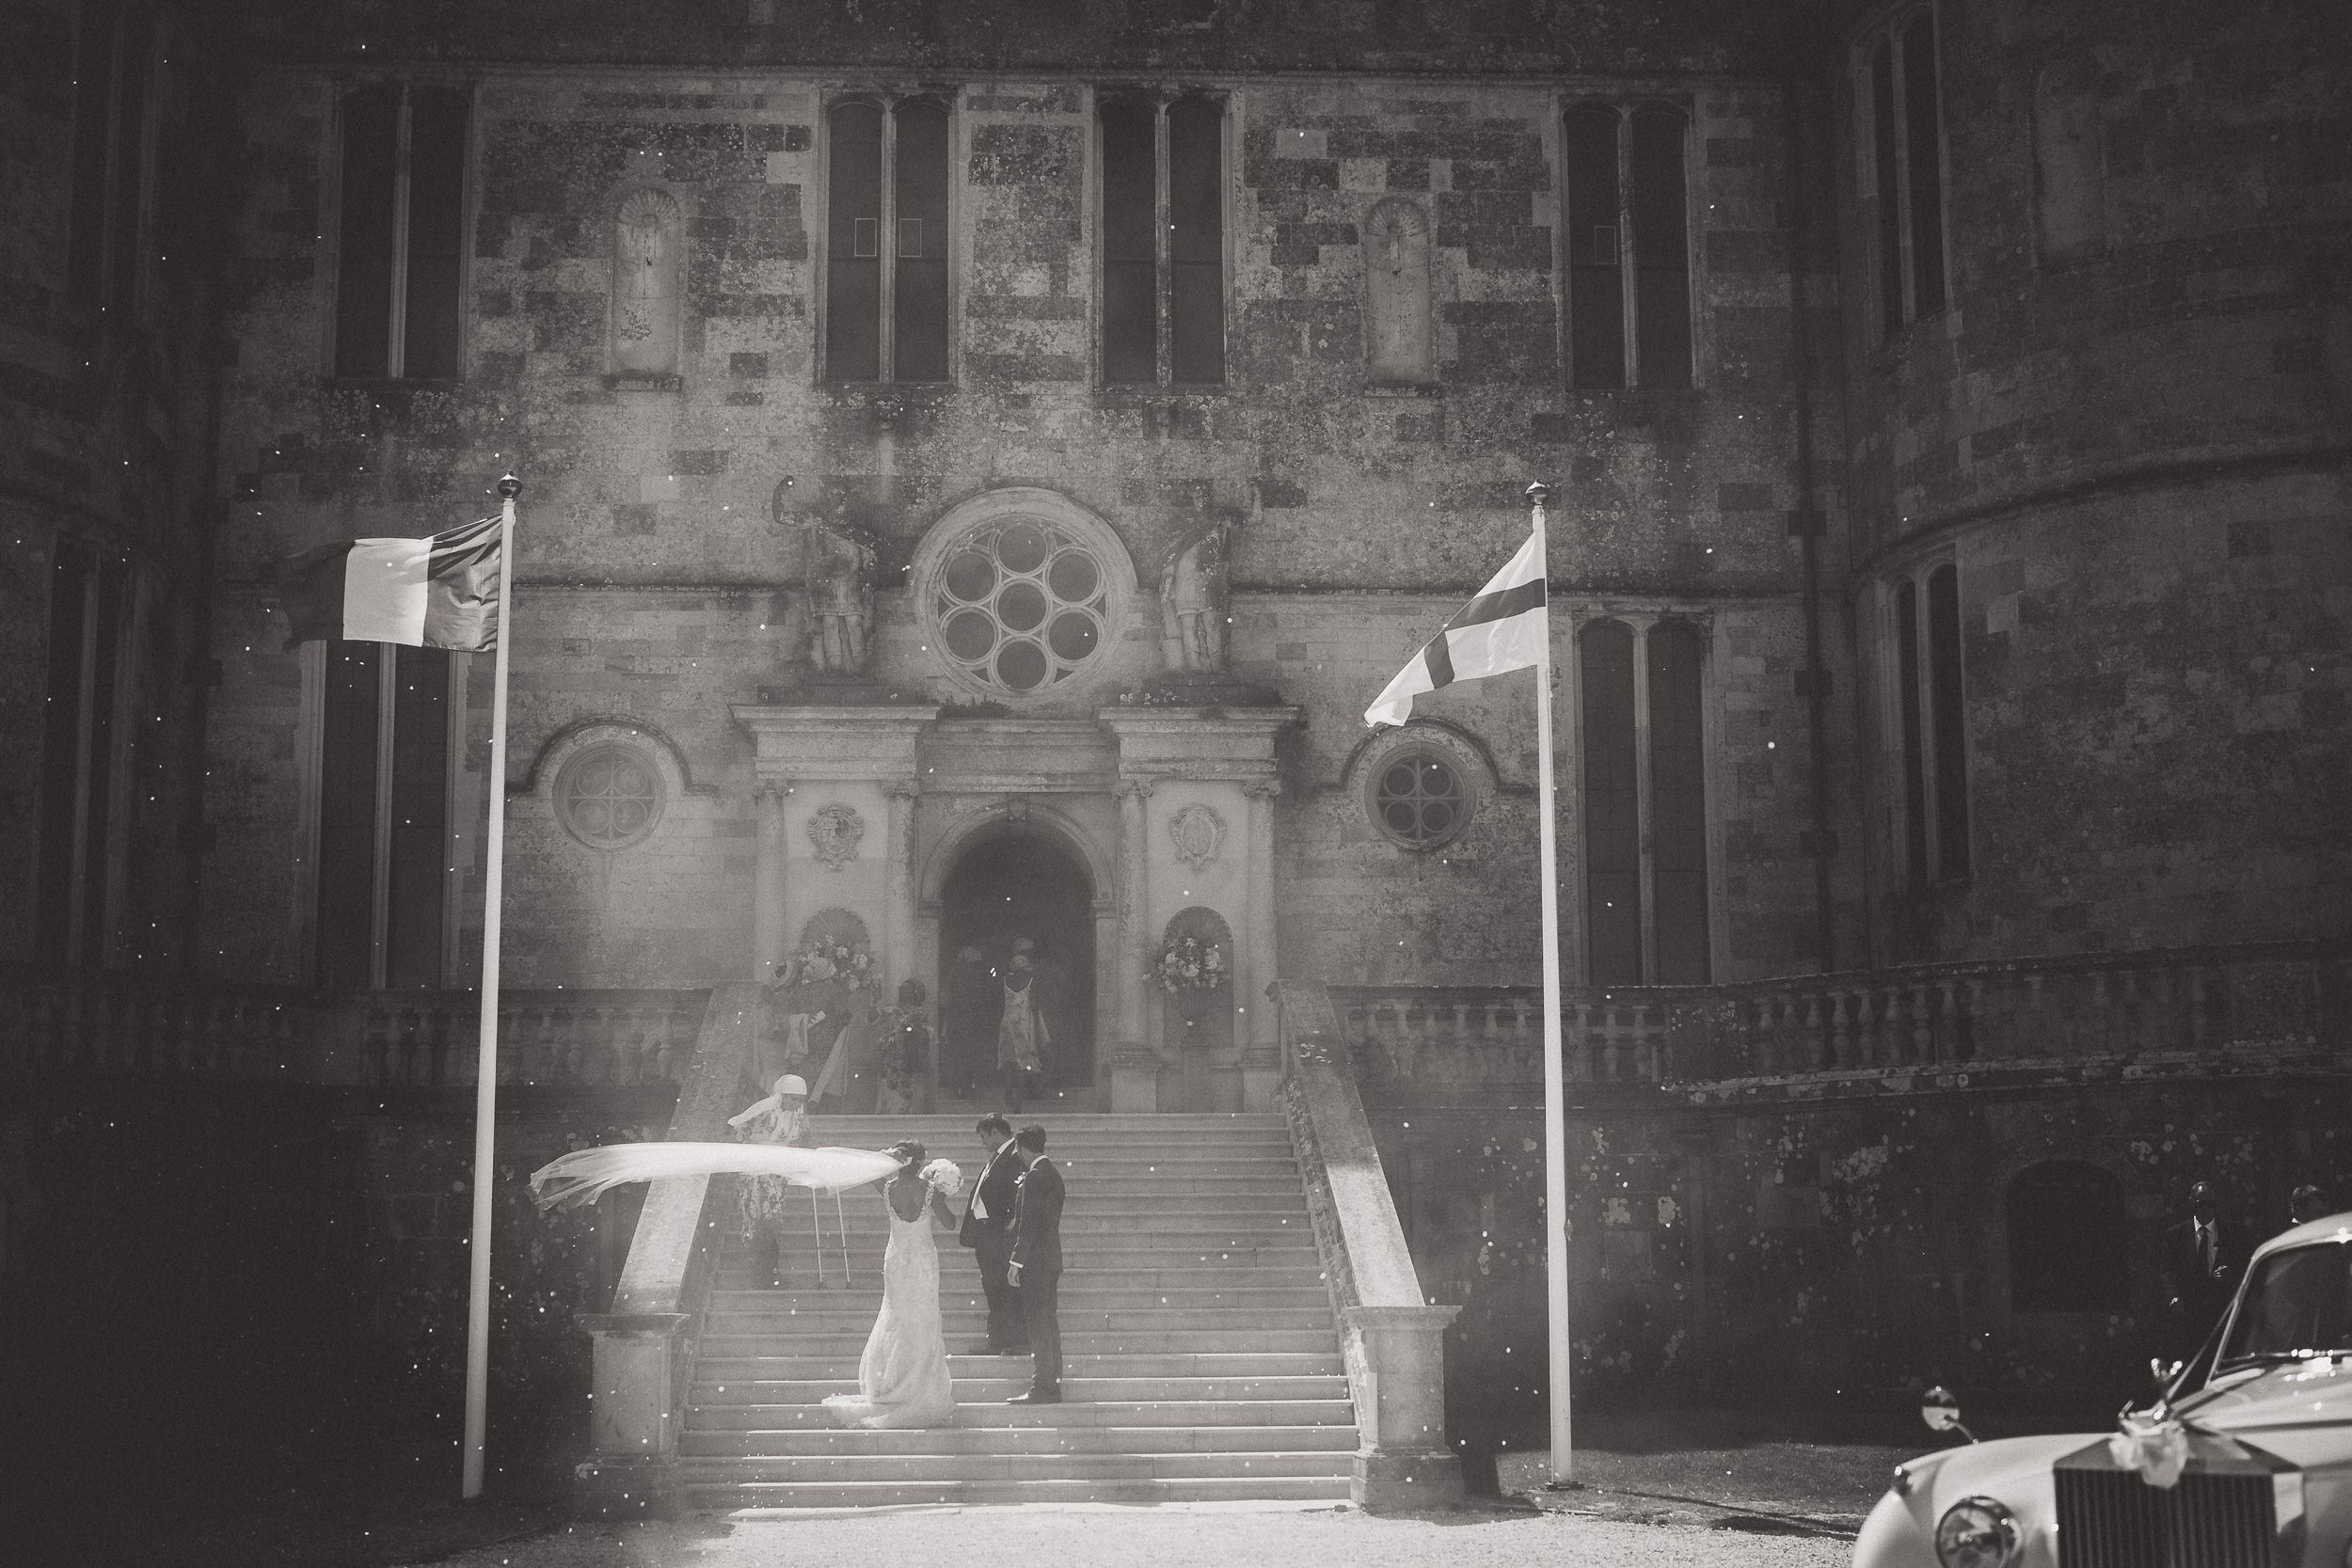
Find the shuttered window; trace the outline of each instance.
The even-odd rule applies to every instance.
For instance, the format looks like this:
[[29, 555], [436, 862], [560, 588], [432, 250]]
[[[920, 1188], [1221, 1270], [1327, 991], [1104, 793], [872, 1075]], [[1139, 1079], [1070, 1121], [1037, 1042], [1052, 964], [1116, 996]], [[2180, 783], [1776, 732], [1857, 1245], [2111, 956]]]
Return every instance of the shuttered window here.
[[33, 953], [43, 963], [97, 965], [108, 961], [112, 929], [113, 865], [122, 828], [116, 810], [123, 736], [121, 664], [128, 629], [129, 574], [124, 562], [69, 543], [60, 543], [52, 562]]
[[315, 982], [326, 989], [436, 988], [445, 983], [443, 959], [452, 857], [452, 657], [446, 651], [342, 641], [323, 644], [313, 932]]
[[462, 375], [462, 278], [466, 152], [469, 104], [464, 91], [378, 82], [347, 92], [340, 103], [341, 146], [334, 368], [336, 375], [354, 378], [453, 379]]
[[1678, 109], [1658, 105], [1587, 104], [1569, 109], [1563, 125], [1570, 364], [1573, 386], [1582, 388], [1686, 388], [1693, 385], [1691, 271], [1688, 210], [1688, 118]]
[[1225, 105], [1220, 100], [1193, 96], [1167, 103], [1113, 96], [1103, 101], [1100, 110], [1101, 374], [1109, 385], [1216, 385], [1225, 379]]
[[1711, 976], [1710, 852], [1707, 813], [1705, 721], [1705, 638], [1700, 626], [1671, 617], [1633, 624], [1610, 618], [1589, 623], [1577, 635], [1587, 978], [1594, 986], [1706, 984]]
[[866, 99], [837, 103], [829, 114], [826, 201], [825, 376], [835, 382], [936, 382], [949, 379], [949, 116], [944, 103], [918, 97], [889, 106]]

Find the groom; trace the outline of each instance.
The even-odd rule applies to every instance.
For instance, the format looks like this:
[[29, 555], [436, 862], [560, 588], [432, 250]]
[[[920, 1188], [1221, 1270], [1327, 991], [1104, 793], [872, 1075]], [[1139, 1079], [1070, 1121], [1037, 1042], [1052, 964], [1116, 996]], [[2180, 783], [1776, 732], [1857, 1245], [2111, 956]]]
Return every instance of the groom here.
[[1019, 1295], [1007, 1276], [1013, 1247], [1013, 1227], [1018, 1199], [1018, 1183], [1023, 1168], [1009, 1122], [993, 1112], [977, 1122], [977, 1134], [987, 1156], [958, 1233], [961, 1244], [975, 1250], [988, 1307], [989, 1354], [1027, 1354], [1029, 1345]]
[[1060, 1403], [1061, 1352], [1057, 1320], [1057, 1284], [1064, 1264], [1058, 1228], [1065, 1191], [1060, 1172], [1045, 1158], [1046, 1132], [1041, 1125], [1029, 1124], [1015, 1133], [1014, 1150], [1026, 1168], [1019, 1180], [1009, 1279], [1018, 1291], [1035, 1360], [1031, 1389], [1007, 1401], [1013, 1404]]

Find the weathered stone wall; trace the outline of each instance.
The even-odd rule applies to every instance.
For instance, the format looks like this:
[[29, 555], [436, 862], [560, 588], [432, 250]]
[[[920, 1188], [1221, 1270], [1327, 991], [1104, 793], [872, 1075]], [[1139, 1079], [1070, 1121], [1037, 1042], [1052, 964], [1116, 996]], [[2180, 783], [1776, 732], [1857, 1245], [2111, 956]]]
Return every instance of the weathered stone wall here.
[[[2352, 1139], [2327, 1110], [2341, 1081], [2086, 1083], [1782, 1104], [1570, 1109], [1571, 1323], [1577, 1396], [1606, 1403], [1691, 1400], [1899, 1407], [1936, 1382], [2006, 1418], [2101, 1417], [2143, 1391], [2151, 1354], [2185, 1355], [2205, 1330], [2167, 1309], [2166, 1275], [2192, 1181], [2211, 1181], [2221, 1196], [2226, 1254], [2240, 1267], [2254, 1243], [2286, 1227], [2288, 1193], [2304, 1181], [2352, 1194]], [[1373, 1109], [1385, 1164], [1428, 1292], [1464, 1307], [1448, 1338], [1450, 1429], [1477, 1438], [1541, 1432], [1546, 1367], [1541, 1114], [1391, 1106]], [[2125, 1192], [2130, 1307], [2122, 1314], [2012, 1312], [2003, 1196], [2018, 1171], [2045, 1160], [2085, 1161], [2117, 1177]]]
[[[304, 167], [326, 168], [329, 87], [314, 76], [255, 93], [246, 231], [270, 280], [249, 306], [227, 440], [241, 493], [226, 547], [238, 576], [323, 538], [440, 529], [475, 513], [485, 481], [509, 464], [525, 473], [510, 776], [516, 783], [509, 940], [517, 983], [698, 984], [740, 967], [748, 927], [748, 750], [725, 711], [796, 671], [803, 518], [860, 524], [882, 537], [877, 679], [953, 699], [898, 579], [926, 529], [954, 503], [1001, 483], [1044, 484], [1105, 518], [1132, 559], [1143, 594], [1102, 675], [1042, 709], [1081, 712], [1158, 670], [1158, 565], [1191, 531], [1235, 527], [1235, 671], [1308, 707], [1310, 722], [1279, 836], [1302, 863], [1344, 842], [1284, 911], [1345, 970], [1431, 979], [1517, 978], [1533, 959], [1532, 924], [1488, 917], [1528, 898], [1533, 759], [1524, 679], [1437, 699], [1500, 763], [1481, 847], [1437, 866], [1374, 841], [1345, 768], [1369, 696], [1518, 540], [1529, 478], [1565, 481], [1553, 571], [1594, 595], [1640, 594], [1721, 614], [1711, 677], [1723, 725], [1716, 771], [1726, 851], [1726, 969], [1747, 974], [1806, 962], [1817, 947], [1807, 832], [1810, 745], [1798, 706], [1800, 559], [1788, 517], [1835, 495], [1799, 464], [1783, 103], [1769, 87], [1693, 88], [1700, 392], [1565, 393], [1553, 246], [1558, 95], [1538, 87], [1226, 82], [1234, 154], [1229, 390], [1214, 395], [1093, 386], [1089, 85], [1053, 79], [963, 89], [957, 120], [958, 371], [954, 386], [834, 387], [817, 381], [817, 290], [810, 252], [822, 106], [837, 80], [642, 75], [629, 79], [503, 76], [485, 85], [470, 309], [471, 375], [462, 387], [339, 386], [322, 378], [322, 281], [332, 272]], [[592, 721], [657, 734], [690, 809], [640, 848], [596, 856], [563, 837], [533, 758]], [[676, 390], [611, 385], [612, 209], [624, 189], [666, 190], [683, 204], [685, 308]], [[1367, 386], [1362, 223], [1374, 202], [1404, 196], [1433, 221], [1433, 383], [1401, 389]], [[296, 779], [265, 758], [286, 754], [283, 656], [258, 651], [224, 698], [244, 752], [223, 808], [260, 824], [297, 815]], [[278, 908], [284, 879], [242, 849], [215, 861], [215, 909]], [[1400, 921], [1417, 928], [1403, 967], [1390, 950]]]
[[[1951, 303], [1884, 341], [1872, 319], [1873, 242], [1851, 112], [1839, 137], [1857, 612], [1867, 641], [1877, 576], [1947, 550], [1960, 565], [1978, 872], [1969, 886], [1904, 896], [1876, 878], [1878, 958], [1950, 957], [2325, 934], [2344, 929], [2346, 688], [2345, 422], [2352, 352], [2342, 257], [2352, 235], [2352, 86], [2344, 71], [2345, 17], [2294, 5], [2086, 4], [1940, 8]], [[1885, 860], [1885, 770], [1872, 768], [1872, 848]]]

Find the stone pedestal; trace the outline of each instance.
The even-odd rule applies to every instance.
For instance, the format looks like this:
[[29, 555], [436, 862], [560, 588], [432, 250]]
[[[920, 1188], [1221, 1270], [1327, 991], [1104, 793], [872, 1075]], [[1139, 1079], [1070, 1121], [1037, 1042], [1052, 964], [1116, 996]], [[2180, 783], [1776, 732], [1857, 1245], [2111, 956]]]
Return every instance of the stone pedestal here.
[[678, 1512], [682, 1497], [676, 1479], [677, 1425], [682, 1404], [677, 1380], [684, 1356], [683, 1338], [692, 1318], [686, 1313], [582, 1314], [577, 1322], [592, 1336], [594, 1390], [591, 1424], [591, 1457], [575, 1468], [573, 1494], [576, 1516], [585, 1518], [672, 1517]]
[[1111, 1111], [1118, 1114], [1156, 1112], [1159, 1108], [1158, 1090], [1161, 1064], [1156, 1054], [1147, 1050], [1121, 1047], [1107, 1058]]

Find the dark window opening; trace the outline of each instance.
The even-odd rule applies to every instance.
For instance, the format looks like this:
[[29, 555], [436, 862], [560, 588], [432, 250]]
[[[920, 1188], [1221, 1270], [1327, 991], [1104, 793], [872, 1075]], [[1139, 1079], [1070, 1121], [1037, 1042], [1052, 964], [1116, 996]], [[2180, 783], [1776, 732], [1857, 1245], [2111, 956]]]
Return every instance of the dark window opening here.
[[1704, 984], [1709, 980], [1708, 873], [1702, 690], [1702, 639], [1697, 628], [1686, 623], [1661, 622], [1646, 637], [1651, 764], [1652, 886], [1656, 937], [1656, 984]]
[[1577, 388], [1607, 389], [1634, 386], [1685, 389], [1693, 385], [1687, 170], [1687, 117], [1673, 109], [1646, 105], [1629, 114], [1612, 105], [1591, 104], [1571, 109], [1564, 121], [1571, 380]]
[[1178, 383], [1209, 384], [1224, 380], [1222, 177], [1222, 104], [1201, 99], [1187, 99], [1171, 105], [1168, 114], [1170, 379]]
[[155, 22], [143, 8], [130, 9], [104, 0], [86, 0], [79, 9], [74, 50], [73, 142], [66, 249], [66, 292], [75, 300], [126, 310], [137, 304], [148, 245], [144, 230], [151, 196], [148, 166], [153, 140], [149, 122], [157, 52]]
[[1934, 569], [1928, 578], [1928, 674], [1933, 723], [1937, 872], [1940, 880], [1964, 879], [1970, 872], [1967, 753], [1956, 567], [1947, 564]]
[[1621, 388], [1627, 382], [1617, 160], [1619, 116], [1613, 108], [1587, 105], [1569, 112], [1565, 122], [1565, 154], [1567, 198], [1572, 384], [1585, 388]]
[[2010, 1307], [2013, 1312], [2123, 1312], [2129, 1309], [2129, 1261], [2124, 1193], [2121, 1180], [2099, 1167], [2082, 1162], [2051, 1161], [2026, 1168], [2010, 1182], [2005, 1204]]
[[837, 104], [831, 116], [827, 198], [829, 241], [826, 287], [825, 363], [827, 379], [836, 381], [880, 380], [882, 277], [879, 238], [881, 218], [883, 118], [881, 106], [862, 101]]
[[[1225, 379], [1224, 104], [1218, 100], [1188, 97], [1167, 106], [1163, 167], [1159, 109], [1145, 101], [1113, 98], [1101, 105], [1101, 374], [1108, 385], [1180, 384], [1215, 385]], [[1160, 211], [1166, 198], [1165, 245]]]
[[68, 963], [76, 925], [72, 911], [82, 807], [85, 750], [83, 744], [87, 667], [86, 638], [95, 562], [85, 550], [60, 545], [52, 566], [41, 801], [34, 927], [34, 958], [43, 963]]
[[898, 241], [895, 250], [893, 376], [899, 381], [944, 381], [948, 379], [948, 118], [946, 106], [930, 100], [914, 100], [898, 106], [894, 174]]
[[1933, 12], [1922, 10], [1903, 29], [1905, 115], [1909, 182], [1908, 199], [1915, 316], [1940, 311], [1945, 304], [1938, 91]]
[[1878, 270], [1883, 325], [1885, 334], [1891, 338], [1905, 322], [1894, 82], [1891, 42], [1882, 40], [1870, 53], [1870, 80], [1872, 124], [1872, 150], [1878, 241]]
[[316, 984], [328, 989], [433, 988], [442, 985], [447, 892], [452, 845], [450, 812], [450, 655], [444, 650], [338, 641], [326, 644], [314, 917]]
[[335, 372], [342, 377], [453, 379], [462, 374], [462, 273], [468, 96], [460, 90], [376, 83], [347, 93], [341, 103], [342, 142]]
[[1896, 587], [1897, 678], [1907, 880], [1912, 887], [1924, 886], [1929, 877], [1927, 786], [1919, 676], [1917, 593], [1915, 585], [1906, 578]]
[[1632, 629], [1617, 622], [1599, 622], [1579, 633], [1584, 749], [1584, 800], [1588, 948], [1591, 984], [1600, 986], [1643, 984], [1639, 792]]
[[113, 8], [97, 0], [87, 0], [79, 8], [74, 52], [75, 88], [72, 170], [67, 256], [67, 292], [77, 300], [95, 303], [104, 291], [108, 191], [116, 71], [116, 16]]
[[1634, 233], [1635, 312], [1639, 385], [1652, 388], [1689, 388], [1692, 384], [1686, 177], [1686, 121], [1679, 113], [1645, 108], [1633, 117], [1630, 164], [1632, 229]]

